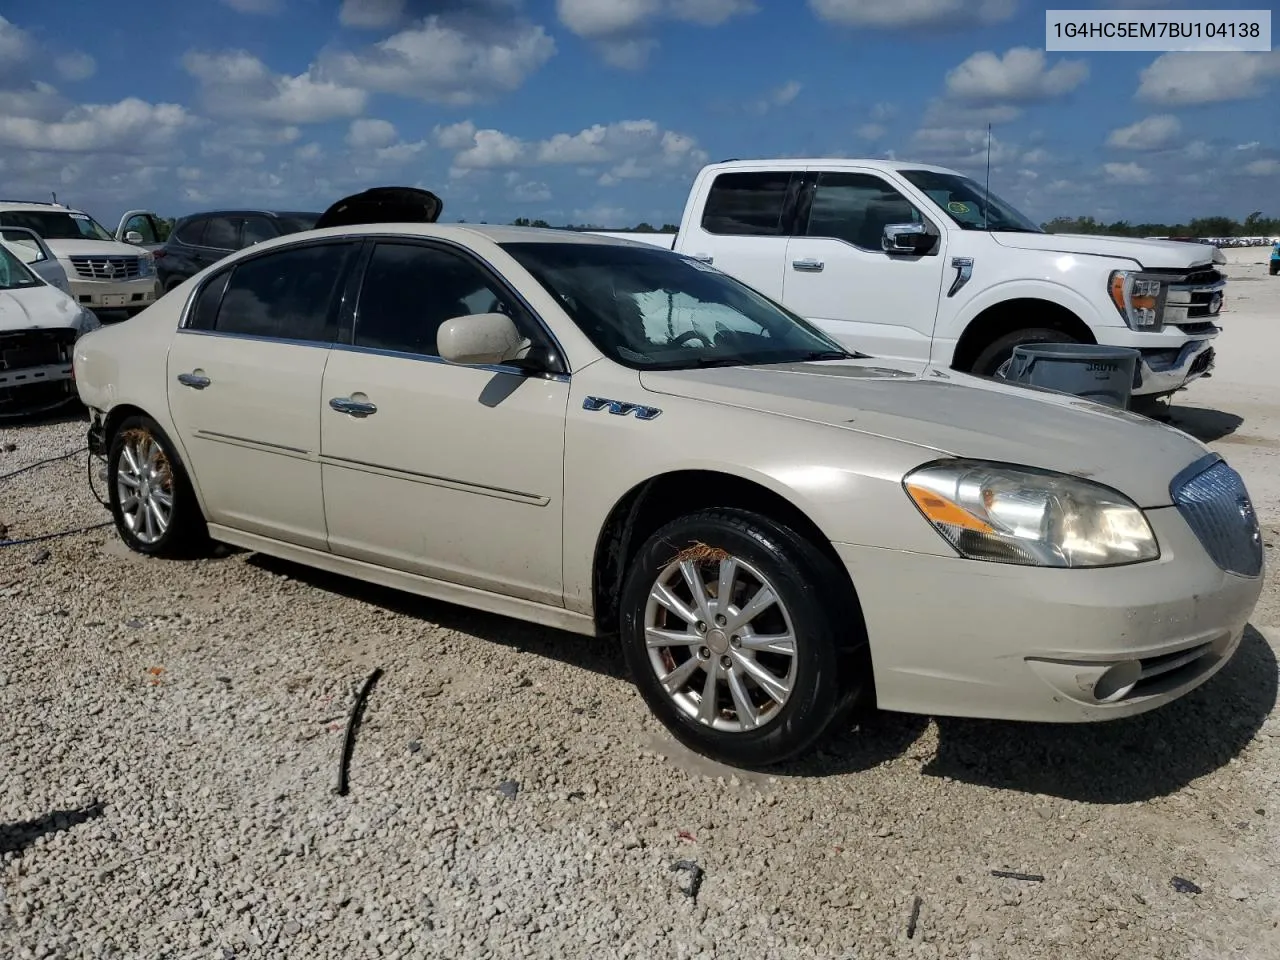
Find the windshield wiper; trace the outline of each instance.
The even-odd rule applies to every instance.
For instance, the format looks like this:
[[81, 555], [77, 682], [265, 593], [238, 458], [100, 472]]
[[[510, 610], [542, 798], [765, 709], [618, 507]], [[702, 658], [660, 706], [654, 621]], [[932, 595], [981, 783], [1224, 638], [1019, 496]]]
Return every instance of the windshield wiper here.
[[856, 351], [853, 352], [830, 350], [824, 351], [813, 351], [803, 355], [799, 358], [798, 362], [808, 362], [830, 360], [855, 359], [866, 358], [870, 356]]

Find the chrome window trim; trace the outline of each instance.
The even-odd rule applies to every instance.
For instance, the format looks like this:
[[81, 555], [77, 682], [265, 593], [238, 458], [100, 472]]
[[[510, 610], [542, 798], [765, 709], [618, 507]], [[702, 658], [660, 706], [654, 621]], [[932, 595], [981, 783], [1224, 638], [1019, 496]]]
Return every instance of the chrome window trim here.
[[568, 373], [554, 373], [530, 370], [522, 367], [504, 364], [456, 364], [438, 356], [348, 344], [334, 343], [330, 348], [336, 351], [366, 354], [391, 358], [435, 364], [465, 369], [482, 370], [494, 373], [514, 375], [529, 379], [539, 379], [567, 383], [572, 379]]
[[178, 328], [177, 333], [188, 335], [213, 337], [254, 342], [275, 343], [286, 345], [309, 347], [327, 350], [331, 349], [336, 345], [329, 341], [318, 341], [275, 337], [258, 335]]

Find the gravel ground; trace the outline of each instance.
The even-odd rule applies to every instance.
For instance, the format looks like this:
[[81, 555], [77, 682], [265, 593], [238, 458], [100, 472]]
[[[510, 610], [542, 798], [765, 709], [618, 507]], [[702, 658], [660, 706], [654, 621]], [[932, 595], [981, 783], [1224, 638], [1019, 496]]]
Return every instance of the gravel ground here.
[[[1181, 958], [1274, 960], [1280, 953], [1280, 719], [1276, 712], [1280, 585], [1273, 558], [1263, 599], [1237, 658], [1201, 690], [1154, 714], [1098, 726], [1058, 727], [877, 715], [808, 761], [770, 776], [734, 773], [679, 750], [648, 715], [614, 650], [589, 640], [382, 590], [238, 551], [186, 564], [133, 557], [110, 529], [0, 551], [0, 717], [9, 717], [0, 749], [0, 955], [7, 957], [462, 957]], [[1280, 388], [1250, 385], [1247, 374], [1279, 311], [1280, 281], [1228, 315], [1218, 375], [1191, 391], [1174, 416], [1220, 435], [1213, 444], [1247, 472], [1271, 544], [1280, 541], [1280, 501], [1269, 493], [1280, 447]], [[0, 520], [14, 539], [102, 521], [79, 456], [0, 483]], [[2, 428], [0, 474], [81, 445], [83, 421]], [[333, 794], [344, 723], [360, 684], [380, 666], [358, 733], [346, 797]], [[1035, 874], [1043, 879], [995, 878], [993, 869]]]

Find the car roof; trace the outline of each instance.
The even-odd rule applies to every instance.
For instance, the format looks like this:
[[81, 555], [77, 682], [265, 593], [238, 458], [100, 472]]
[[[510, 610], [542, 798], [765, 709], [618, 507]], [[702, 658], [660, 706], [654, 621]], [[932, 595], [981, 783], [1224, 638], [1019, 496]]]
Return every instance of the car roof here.
[[639, 247], [656, 251], [661, 248], [631, 240], [566, 229], [463, 223], [452, 224], [432, 223], [402, 223], [388, 222], [337, 226], [311, 230], [274, 239], [250, 248], [255, 251], [286, 246], [322, 237], [337, 237], [396, 236], [444, 239], [465, 243], [480, 239], [499, 244], [522, 242], [527, 243], [569, 243]]
[[23, 212], [84, 213], [83, 211], [60, 204], [54, 204], [45, 202], [27, 201], [13, 201], [0, 199], [0, 209], [8, 211]]
[[825, 169], [858, 168], [892, 172], [908, 170], [920, 170], [957, 175], [957, 170], [932, 164], [907, 160], [893, 160], [847, 157], [789, 157], [785, 158], [772, 158], [728, 160], [707, 165], [704, 169], [708, 171], [723, 172], [761, 170], [793, 171], [808, 168]]
[[198, 217], [260, 215], [275, 218], [302, 217], [318, 217], [319, 213], [311, 211], [287, 211], [250, 208], [231, 208], [225, 209], [198, 211], [184, 215], [179, 219], [188, 220]]

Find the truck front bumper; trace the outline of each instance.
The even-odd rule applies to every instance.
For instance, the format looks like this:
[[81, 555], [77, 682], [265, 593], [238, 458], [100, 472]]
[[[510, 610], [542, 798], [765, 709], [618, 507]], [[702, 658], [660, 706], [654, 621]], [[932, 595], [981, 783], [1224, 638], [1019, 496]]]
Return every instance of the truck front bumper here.
[[1139, 366], [1140, 382], [1133, 390], [1133, 396], [1153, 397], [1172, 393], [1210, 372], [1214, 365], [1215, 355], [1212, 338], [1188, 341], [1180, 348], [1139, 348], [1141, 356]]

